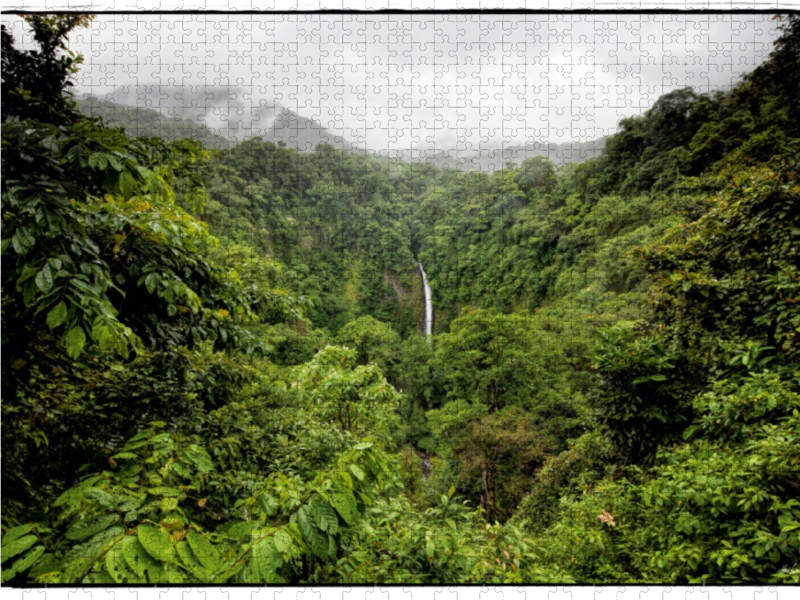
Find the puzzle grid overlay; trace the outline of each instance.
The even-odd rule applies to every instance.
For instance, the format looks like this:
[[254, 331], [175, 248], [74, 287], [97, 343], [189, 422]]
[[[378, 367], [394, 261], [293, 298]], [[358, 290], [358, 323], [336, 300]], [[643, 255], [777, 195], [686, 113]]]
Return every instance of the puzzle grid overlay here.
[[[497, 170], [508, 159], [518, 163], [527, 156], [518, 146], [544, 139], [597, 139], [615, 131], [601, 126], [647, 109], [665, 91], [690, 84], [705, 92], [725, 86], [756, 65], [769, 52], [768, 17], [752, 15], [620, 15], [527, 15], [520, 18], [484, 15], [238, 15], [221, 28], [222, 15], [151, 16], [140, 14], [106, 18], [97, 39], [85, 35], [80, 41], [93, 49], [85, 64], [98, 67], [78, 77], [81, 91], [122, 89], [129, 102], [171, 114], [180, 109], [196, 108], [199, 119], [234, 140], [271, 132], [259, 125], [292, 113], [310, 119], [312, 123], [293, 120], [278, 133], [292, 147], [320, 123], [337, 137], [331, 140], [320, 130], [320, 141], [348, 141], [356, 148], [391, 153], [400, 160], [427, 161], [442, 152], [451, 169], [475, 164]], [[13, 594], [49, 600], [56, 596], [134, 598], [157, 593], [188, 600], [221, 596], [270, 600], [332, 598], [424, 598], [432, 600], [532, 599], [539, 596], [652, 600], [724, 598], [732, 600], [776, 600], [790, 597], [786, 588], [554, 587], [516, 587], [345, 588], [252, 588], [162, 589], [8, 590]], [[105, 27], [114, 29], [113, 53], [136, 53], [136, 69], [123, 60], [108, 66], [108, 35], [99, 40]], [[383, 62], [370, 61], [369, 40], [377, 36], [390, 51]], [[597, 151], [559, 147], [552, 154], [557, 161]], [[414, 89], [426, 83], [436, 90], [434, 102], [419, 102]], [[224, 46], [229, 57], [228, 62], [197, 58]], [[429, 64], [437, 75], [423, 82], [414, 77], [417, 67]], [[270, 8], [209, 2], [202, 9]], [[714, 38], [710, 31], [723, 22], [732, 34], [726, 39]], [[222, 102], [202, 88], [210, 85], [229, 92]], [[272, 61], [254, 61], [257, 51], [269, 47]], [[676, 43], [703, 50], [672, 53]], [[546, 60], [555, 53], [568, 59], [557, 66]], [[485, 2], [471, 6], [459, 1], [453, 8], [487, 7]], [[427, 8], [413, 2], [406, 6], [391, 4], [390, 8]], [[151, 64], [155, 68], [144, 83], [141, 73]], [[544, 45], [547, 50], [532, 57], [530, 48]], [[602, 83], [593, 78], [598, 71], [610, 76]], [[285, 8], [320, 9], [297, 3]], [[84, 10], [89, 7], [72, 3], [67, 8]], [[643, 1], [627, 8], [649, 8]], [[779, 6], [749, 4], [741, 8]], [[457, 135], [443, 138], [442, 131]]]

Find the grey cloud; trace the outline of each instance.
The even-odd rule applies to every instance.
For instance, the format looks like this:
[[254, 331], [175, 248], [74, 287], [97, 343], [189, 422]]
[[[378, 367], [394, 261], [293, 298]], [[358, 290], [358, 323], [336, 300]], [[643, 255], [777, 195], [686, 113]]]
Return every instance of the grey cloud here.
[[[181, 112], [222, 132], [239, 137], [286, 129], [282, 115], [301, 115], [302, 129], [321, 128], [365, 148], [392, 153], [428, 150], [521, 147], [543, 142], [588, 141], [615, 131], [618, 119], [645, 111], [660, 94], [689, 84], [700, 91], [728, 88], [765, 59], [778, 32], [769, 15], [373, 15], [107, 15], [98, 17], [89, 30], [74, 33], [70, 48], [85, 55], [85, 64], [77, 79], [79, 91], [128, 104], [155, 108], [172, 115]], [[2, 15], [20, 38], [21, 22], [13, 15]]]

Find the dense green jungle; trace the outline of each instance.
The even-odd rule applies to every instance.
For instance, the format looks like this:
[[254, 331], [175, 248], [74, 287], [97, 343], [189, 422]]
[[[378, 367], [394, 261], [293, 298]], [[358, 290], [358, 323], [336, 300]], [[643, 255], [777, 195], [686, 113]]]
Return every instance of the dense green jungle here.
[[[192, 138], [135, 137], [79, 111], [69, 90], [82, 58], [67, 51], [67, 36], [90, 22], [91, 15], [25, 16], [37, 48], [21, 50], [7, 29], [2, 32], [2, 574], [4, 584], [219, 583], [800, 583], [800, 548], [800, 89], [800, 16], [777, 17], [781, 33], [768, 59], [730, 90], [703, 94], [686, 87], [664, 94], [644, 114], [623, 119], [597, 159], [558, 167], [539, 157], [486, 174], [407, 163], [321, 146], [304, 153], [257, 138], [216, 150]], [[433, 292], [433, 333], [426, 336], [423, 266]]]

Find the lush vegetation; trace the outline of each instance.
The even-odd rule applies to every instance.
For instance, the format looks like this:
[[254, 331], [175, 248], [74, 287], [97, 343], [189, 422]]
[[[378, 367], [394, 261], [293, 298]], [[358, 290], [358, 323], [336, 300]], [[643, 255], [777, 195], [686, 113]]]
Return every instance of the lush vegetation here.
[[[3, 583], [376, 582], [798, 583], [800, 550], [800, 194], [798, 183], [800, 18], [786, 17], [771, 57], [730, 91], [704, 95], [685, 88], [664, 95], [643, 115], [623, 120], [599, 159], [558, 169], [540, 157], [485, 175], [375, 159], [323, 145], [305, 154], [256, 138], [213, 152], [192, 139], [133, 136], [82, 113], [68, 92], [81, 58], [66, 52], [67, 35], [91, 16], [27, 16], [38, 50], [19, 50], [5, 28], [2, 33], [2, 579]], [[435, 336], [421, 336], [424, 300], [418, 262], [424, 263], [433, 289]]]

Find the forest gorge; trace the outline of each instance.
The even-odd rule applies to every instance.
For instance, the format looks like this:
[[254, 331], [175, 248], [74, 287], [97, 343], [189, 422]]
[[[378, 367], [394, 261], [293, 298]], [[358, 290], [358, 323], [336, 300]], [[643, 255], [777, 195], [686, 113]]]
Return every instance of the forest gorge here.
[[[69, 91], [82, 58], [66, 50], [69, 33], [90, 23], [91, 15], [25, 16], [38, 48], [22, 51], [6, 28], [2, 33], [2, 577], [4, 584], [219, 583], [765, 583], [800, 582], [800, 473], [800, 186], [800, 16], [777, 17], [781, 33], [768, 59], [729, 91], [704, 94], [685, 88], [663, 94], [645, 114], [623, 119], [598, 158], [558, 169], [541, 157], [489, 173], [449, 170], [339, 151], [323, 144], [306, 154], [255, 137], [220, 151], [186, 138], [134, 137], [78, 111]], [[433, 334], [427, 337], [422, 267], [433, 291]]]

